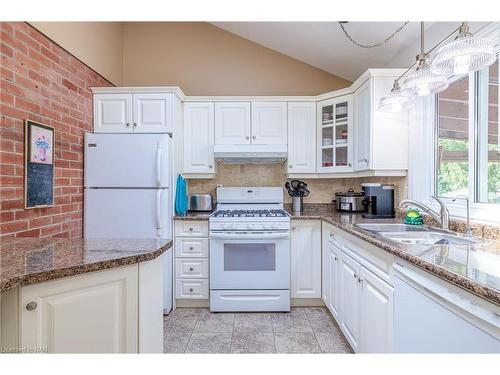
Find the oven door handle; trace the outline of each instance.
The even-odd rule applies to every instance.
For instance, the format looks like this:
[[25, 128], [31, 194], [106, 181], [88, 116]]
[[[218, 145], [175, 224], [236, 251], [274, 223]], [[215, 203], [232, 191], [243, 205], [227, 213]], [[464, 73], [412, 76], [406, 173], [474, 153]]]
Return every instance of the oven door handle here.
[[236, 233], [231, 234], [225, 233], [211, 233], [209, 236], [210, 239], [242, 239], [246, 240], [250, 239], [274, 239], [287, 238], [291, 235], [287, 232], [285, 233], [261, 233], [263, 234], [249, 233], [244, 234]]

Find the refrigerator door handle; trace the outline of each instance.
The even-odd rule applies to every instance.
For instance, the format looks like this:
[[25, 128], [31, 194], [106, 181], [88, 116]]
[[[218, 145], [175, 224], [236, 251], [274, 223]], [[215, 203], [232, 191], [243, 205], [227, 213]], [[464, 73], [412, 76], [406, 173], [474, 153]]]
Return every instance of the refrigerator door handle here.
[[160, 141], [159, 140], [157, 144], [156, 163], [156, 173], [157, 183], [157, 187], [161, 187], [161, 155], [162, 153]]
[[158, 234], [159, 235], [160, 235], [161, 227], [161, 197], [162, 191], [160, 188], [157, 192], [157, 200], [156, 205], [157, 203], [156, 212], [156, 227]]

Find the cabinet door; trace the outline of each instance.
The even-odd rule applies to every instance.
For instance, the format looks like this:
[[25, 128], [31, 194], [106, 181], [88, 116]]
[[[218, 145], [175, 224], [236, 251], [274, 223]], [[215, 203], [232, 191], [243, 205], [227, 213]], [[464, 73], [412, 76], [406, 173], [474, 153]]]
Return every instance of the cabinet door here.
[[133, 109], [134, 119], [133, 124], [134, 132], [139, 133], [164, 133], [172, 131], [173, 121], [173, 94], [133, 94]]
[[[49, 353], [137, 353], [138, 349], [137, 330], [138, 312], [138, 276], [137, 265], [117, 269], [101, 271], [47, 282], [21, 288], [20, 300], [21, 320], [21, 347], [46, 347]], [[29, 303], [36, 303], [35, 309], [28, 309]]]
[[360, 277], [361, 292], [360, 303], [360, 309], [361, 341], [359, 346], [360, 352], [367, 353], [387, 353], [392, 352], [393, 324], [393, 288], [388, 284], [365, 268], [361, 266]]
[[354, 170], [365, 170], [369, 169], [371, 156], [371, 124], [372, 110], [371, 106], [372, 86], [372, 82], [370, 79], [360, 87], [354, 94]]
[[223, 102], [221, 103], [215, 103], [215, 144], [250, 144], [250, 102]]
[[317, 147], [317, 167], [318, 173], [329, 173], [348, 172], [352, 171], [352, 122], [353, 114], [352, 95], [349, 95], [317, 103], [317, 120], [318, 124]]
[[327, 263], [329, 279], [328, 281], [329, 295], [329, 302], [327, 306], [334, 317], [338, 319], [340, 315], [340, 300], [342, 291], [339, 284], [340, 282], [340, 252], [335, 245], [329, 242], [328, 245]]
[[214, 155], [213, 151], [214, 145], [214, 103], [206, 102], [192, 102], [184, 104], [184, 173], [214, 173]]
[[321, 298], [321, 225], [320, 221], [312, 221], [307, 220], [303, 221], [295, 221], [292, 223], [291, 240], [291, 298]]
[[125, 133], [132, 132], [132, 106], [132, 94], [95, 94], [93, 98], [94, 102], [94, 132], [99, 133]]
[[287, 144], [287, 102], [252, 102], [252, 117], [251, 124], [252, 144]]
[[359, 292], [360, 288], [358, 284], [360, 268], [360, 264], [348, 256], [344, 253], [342, 253], [340, 258], [341, 262], [340, 277], [341, 280], [340, 285], [342, 291], [340, 296], [341, 300], [340, 304], [342, 313], [341, 326], [344, 333], [351, 346], [355, 352], [358, 351], [360, 332], [360, 323], [359, 298], [360, 300]]
[[314, 102], [288, 102], [288, 173], [316, 173], [316, 133], [315, 108], [316, 106]]

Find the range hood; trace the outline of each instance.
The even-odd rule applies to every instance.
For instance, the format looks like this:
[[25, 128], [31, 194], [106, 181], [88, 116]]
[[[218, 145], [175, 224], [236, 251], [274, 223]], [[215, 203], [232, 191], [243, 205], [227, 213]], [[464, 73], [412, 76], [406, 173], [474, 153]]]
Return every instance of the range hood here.
[[287, 145], [214, 145], [214, 156], [216, 160], [228, 164], [276, 164], [283, 163], [287, 157]]

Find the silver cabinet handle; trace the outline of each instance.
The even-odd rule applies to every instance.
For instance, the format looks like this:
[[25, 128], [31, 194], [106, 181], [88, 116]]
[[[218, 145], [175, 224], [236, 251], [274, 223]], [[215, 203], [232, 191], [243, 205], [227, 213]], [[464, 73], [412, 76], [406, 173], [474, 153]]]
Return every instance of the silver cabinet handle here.
[[351, 166], [353, 165], [350, 163], [348, 163], [349, 168]]
[[292, 230], [296, 230], [296, 227], [294, 226], [291, 227]]
[[213, 165], [209, 165], [209, 169], [213, 169]]
[[255, 140], [256, 140], [256, 136], [252, 136], [252, 139]]
[[354, 273], [353, 275], [354, 279], [358, 279], [359, 277], [357, 273]]
[[193, 271], [194, 270], [192, 266], [191, 268], [190, 266], [189, 271]]
[[193, 231], [193, 228], [191, 227], [190, 226], [189, 231]]
[[245, 136], [245, 140], [246, 138], [247, 140], [251, 138], [249, 136]]
[[294, 167], [291, 165], [289, 165], [289, 168], [292, 169]]
[[194, 249], [193, 246], [190, 246], [189, 249], [191, 251]]
[[34, 311], [37, 307], [37, 303], [32, 301], [33, 302], [29, 302], [26, 306], [26, 310], [30, 311]]
[[334, 260], [337, 261], [338, 259], [338, 257], [336, 256], [334, 256]]
[[189, 291], [192, 292], [195, 290], [193, 288], [189, 288]]
[[135, 127], [137, 127], [137, 123], [134, 122], [133, 125]]
[[126, 124], [127, 127], [130, 127], [130, 123], [128, 121]]

